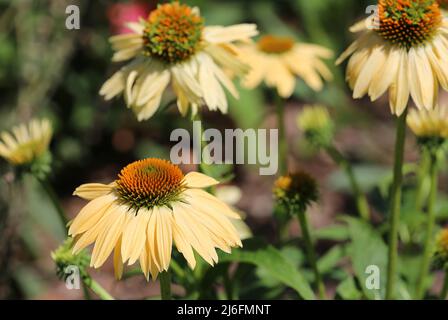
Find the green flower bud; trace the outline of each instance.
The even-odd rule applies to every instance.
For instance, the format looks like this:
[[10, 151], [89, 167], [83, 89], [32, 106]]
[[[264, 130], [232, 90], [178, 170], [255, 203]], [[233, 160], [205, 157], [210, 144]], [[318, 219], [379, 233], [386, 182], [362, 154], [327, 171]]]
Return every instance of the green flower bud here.
[[75, 267], [79, 268], [80, 276], [83, 278], [89, 277], [86, 270], [89, 265], [90, 257], [84, 249], [79, 253], [75, 255], [72, 254], [73, 238], [67, 238], [56, 250], [51, 253], [51, 256], [56, 265], [56, 273], [60, 279], [65, 280], [70, 274], [67, 268], [75, 266]]
[[330, 115], [327, 108], [323, 106], [315, 105], [317, 106], [305, 106], [303, 110], [299, 115], [297, 119], [297, 123], [300, 129], [303, 130], [305, 137], [310, 144], [317, 147], [326, 147], [330, 145], [334, 135], [334, 124], [331, 119]]

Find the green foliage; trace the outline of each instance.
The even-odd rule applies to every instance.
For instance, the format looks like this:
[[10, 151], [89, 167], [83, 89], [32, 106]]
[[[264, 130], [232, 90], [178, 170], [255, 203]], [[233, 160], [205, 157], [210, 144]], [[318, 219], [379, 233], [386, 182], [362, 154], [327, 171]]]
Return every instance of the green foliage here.
[[[351, 241], [349, 250], [355, 274], [361, 286], [363, 294], [370, 299], [378, 299], [384, 297], [385, 291], [386, 277], [385, 279], [387, 264], [387, 246], [383, 241], [381, 235], [376, 232], [369, 224], [357, 219], [348, 217], [343, 219], [348, 223]], [[365, 270], [372, 265], [377, 266], [380, 271], [380, 290], [368, 289], [365, 285], [368, 275]]]
[[289, 261], [276, 249], [269, 245], [267, 248], [254, 251], [235, 250], [231, 255], [223, 256], [221, 261], [230, 261], [253, 264], [265, 270], [273, 278], [292, 288], [304, 299], [315, 299], [314, 294], [308, 283], [298, 269]]

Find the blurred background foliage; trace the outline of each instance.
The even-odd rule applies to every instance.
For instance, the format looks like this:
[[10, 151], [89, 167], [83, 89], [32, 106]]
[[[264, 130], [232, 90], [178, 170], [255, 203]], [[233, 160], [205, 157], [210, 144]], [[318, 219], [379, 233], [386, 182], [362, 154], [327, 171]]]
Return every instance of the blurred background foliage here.
[[[71, 217], [83, 203], [71, 197], [72, 190], [80, 184], [90, 181], [111, 181], [122, 166], [135, 159], [152, 156], [169, 158], [169, 135], [173, 129], [181, 127], [190, 129], [189, 119], [181, 118], [176, 110], [160, 114], [146, 122], [139, 123], [120, 99], [105, 103], [98, 95], [99, 87], [117, 67], [110, 62], [112, 52], [107, 40], [123, 22], [117, 15], [117, 4], [136, 4], [136, 1], [80, 0], [0, 0], [0, 130], [9, 129], [12, 125], [37, 116], [51, 118], [55, 131], [52, 147], [54, 162], [51, 180]], [[312, 211], [312, 220], [318, 229], [316, 233], [320, 254], [319, 267], [337, 297], [358, 299], [370, 294], [359, 290], [359, 282], [363, 276], [362, 264], [355, 263], [369, 257], [371, 245], [386, 254], [382, 234], [356, 221], [335, 224], [337, 214], [352, 214], [355, 210], [344, 175], [323, 155], [317, 155], [303, 144], [295, 124], [295, 116], [304, 103], [322, 103], [329, 107], [338, 127], [337, 142], [356, 165], [356, 171], [362, 186], [374, 204], [374, 222], [383, 222], [387, 204], [386, 196], [391, 176], [389, 168], [393, 146], [393, 127], [386, 100], [373, 104], [365, 100], [353, 102], [345, 84], [343, 69], [328, 61], [336, 79], [317, 95], [299, 80], [293, 98], [288, 102], [287, 127], [291, 143], [290, 163], [293, 168], [304, 167], [317, 177], [321, 185], [321, 202]], [[6, 163], [0, 162], [1, 183], [0, 210], [0, 298], [81, 298], [79, 293], [69, 293], [56, 279], [49, 254], [65, 236], [49, 203], [32, 178], [28, 179], [19, 187], [12, 184], [13, 177]], [[292, 242], [278, 250], [273, 247], [257, 255], [259, 243], [276, 243], [276, 224], [272, 215], [271, 178], [259, 177], [253, 168], [239, 166], [232, 169], [235, 176], [233, 183], [242, 189], [243, 197], [237, 206], [247, 213], [248, 222], [257, 237], [246, 244], [246, 248], [256, 250], [225, 257], [218, 268], [204, 270], [201, 297], [217, 298], [208, 285], [221, 283], [228, 297], [277, 298], [299, 291], [302, 296], [310, 295], [307, 283], [312, 277], [311, 270], [295, 271], [306, 263], [302, 252]], [[352, 0], [315, 0], [243, 1], [194, 0], [185, 3], [199, 6], [208, 25], [256, 22], [262, 33], [292, 36], [299, 41], [321, 44], [332, 49], [337, 57], [353, 39], [348, 30], [349, 26], [367, 15], [365, 8], [376, 1]], [[240, 100], [231, 99], [229, 116], [208, 112], [204, 115], [206, 127], [223, 128], [275, 127], [270, 92], [264, 88], [242, 91]], [[401, 235], [412, 254], [415, 239], [420, 240], [418, 214], [412, 214], [404, 210], [405, 217]], [[234, 277], [244, 279], [244, 285], [232, 289], [219, 270], [233, 261], [243, 261], [249, 264], [240, 267]], [[66, 30], [66, 6], [77, 4], [81, 11], [81, 30]], [[109, 288], [126, 293], [126, 284], [115, 285], [111, 276], [99, 279]], [[441, 222], [447, 219], [448, 199], [441, 194], [439, 208]], [[354, 271], [342, 268], [348, 250], [352, 250]], [[411, 140], [407, 160], [415, 160], [418, 153]], [[295, 238], [298, 234], [298, 228], [293, 223], [287, 231]], [[147, 9], [155, 7], [156, 1], [142, 1]], [[355, 246], [344, 245], [349, 239], [356, 240]], [[141, 290], [147, 294], [148, 286], [140, 283]], [[415, 166], [409, 165], [408, 174], [415, 172]], [[285, 291], [285, 284], [292, 288]]]

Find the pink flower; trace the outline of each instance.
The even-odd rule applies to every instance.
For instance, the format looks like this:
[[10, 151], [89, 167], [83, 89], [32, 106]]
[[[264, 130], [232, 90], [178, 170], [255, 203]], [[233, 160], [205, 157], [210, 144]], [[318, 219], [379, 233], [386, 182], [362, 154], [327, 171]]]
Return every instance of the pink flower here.
[[152, 2], [133, 1], [126, 3], [119, 3], [109, 6], [107, 14], [111, 27], [113, 34], [124, 34], [132, 32], [126, 25], [129, 22], [135, 22], [142, 18], [146, 18], [151, 10], [153, 9], [154, 5]]

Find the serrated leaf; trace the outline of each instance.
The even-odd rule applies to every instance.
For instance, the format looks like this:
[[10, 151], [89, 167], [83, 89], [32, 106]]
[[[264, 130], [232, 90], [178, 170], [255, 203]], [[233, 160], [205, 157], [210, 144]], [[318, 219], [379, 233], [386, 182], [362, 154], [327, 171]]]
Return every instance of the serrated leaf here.
[[315, 299], [315, 296], [309, 284], [298, 269], [293, 265], [283, 256], [281, 252], [272, 246], [268, 246], [268, 247], [254, 251], [235, 250], [229, 255], [223, 255], [220, 261], [227, 262], [236, 262], [252, 264], [264, 269], [265, 273], [281, 282], [285, 285], [295, 290], [303, 299], [310, 300]]

